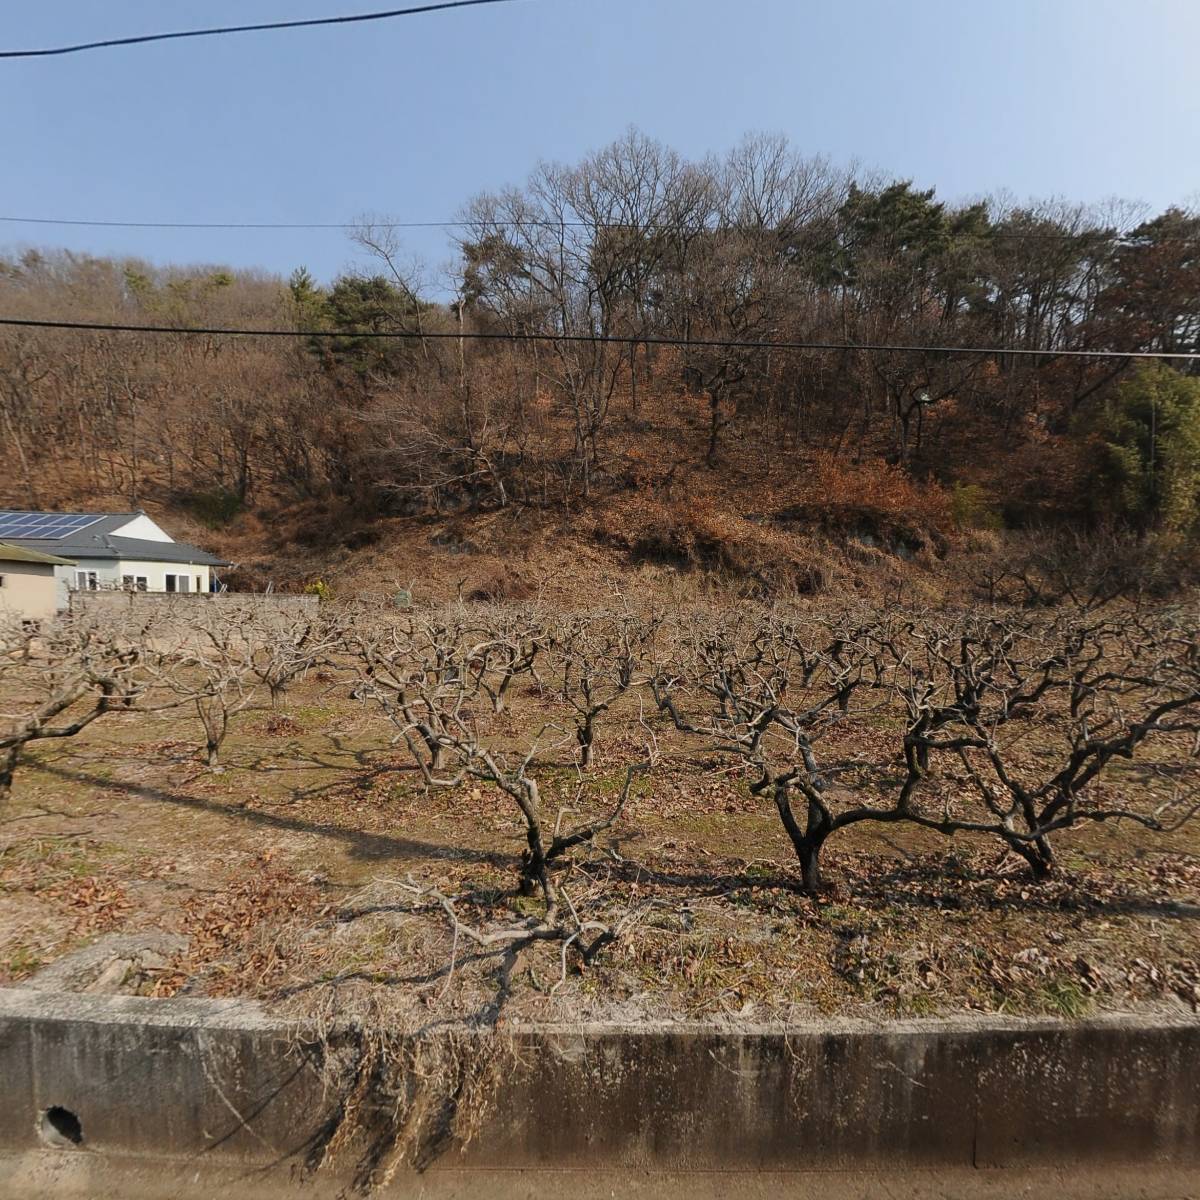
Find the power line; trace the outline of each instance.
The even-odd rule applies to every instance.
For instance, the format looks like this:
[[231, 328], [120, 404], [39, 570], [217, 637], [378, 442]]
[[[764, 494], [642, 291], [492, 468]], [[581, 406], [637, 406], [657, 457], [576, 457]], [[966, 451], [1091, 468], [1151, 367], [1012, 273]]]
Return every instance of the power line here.
[[[236, 222], [184, 222], [66, 219], [11, 216], [0, 216], [0, 222], [44, 225], [149, 229], [262, 230], [269, 229], [292, 230], [348, 230], [361, 227], [364, 222], [302, 223]], [[377, 228], [434, 228], [472, 225], [473, 221], [449, 221], [371, 222]]]
[[[649, 233], [678, 230], [679, 226], [655, 223], [529, 219], [456, 219], [389, 221], [317, 222], [202, 222], [148, 221], [31, 217], [0, 214], [0, 223], [75, 227], [176, 230], [287, 230], [311, 231], [326, 230], [349, 231], [365, 227], [380, 229], [469, 229], [480, 225], [505, 229], [526, 227], [539, 228], [631, 229]], [[1107, 238], [1122, 246], [1129, 246], [1134, 240], [1132, 233], [1109, 233], [1099, 230], [1071, 233], [1025, 232], [1014, 230], [993, 230], [983, 235], [981, 239], [1068, 242]], [[1200, 238], [1165, 238], [1154, 245], [1200, 245]]]
[[0, 51], [0, 58], [10, 59], [58, 56], [90, 50], [142, 44], [170, 40], [273, 30], [357, 23], [383, 20], [435, 11], [506, 2], [511, 0], [444, 0], [413, 7], [341, 16], [261, 23], [131, 36], [45, 49]]
[[1093, 350], [1066, 349], [1060, 350], [998, 347], [809, 341], [787, 340], [691, 339], [657, 336], [542, 333], [508, 333], [469, 331], [389, 331], [279, 330], [215, 327], [185, 327], [0, 317], [0, 327], [11, 327], [186, 336], [193, 335], [303, 339], [314, 338], [552, 342], [638, 346], [682, 346], [698, 348], [919, 353], [954, 355], [1007, 355], [1015, 357], [1109, 359], [1113, 358], [1200, 361], [1200, 352]]

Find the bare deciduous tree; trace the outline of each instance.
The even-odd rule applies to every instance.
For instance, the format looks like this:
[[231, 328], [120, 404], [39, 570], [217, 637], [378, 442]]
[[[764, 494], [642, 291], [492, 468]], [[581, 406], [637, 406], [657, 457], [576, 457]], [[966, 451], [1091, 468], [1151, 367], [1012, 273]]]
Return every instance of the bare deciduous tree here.
[[220, 753], [233, 718], [249, 706], [255, 698], [254, 677], [254, 656], [258, 631], [242, 620], [238, 610], [218, 608], [189, 609], [182, 638], [175, 649], [169, 671], [164, 672], [161, 681], [182, 702], [194, 705], [204, 732], [203, 752], [206, 766], [214, 771], [220, 769]]
[[[963, 833], [995, 836], [1026, 861], [1038, 879], [1052, 870], [1052, 836], [1082, 823], [1127, 820], [1154, 831], [1174, 829], [1200, 809], [1200, 771], [1179, 761], [1200, 731], [1200, 652], [1194, 620], [1178, 613], [1099, 620], [1070, 615], [1044, 620], [1007, 615], [941, 617], [895, 614], [833, 630], [817, 622], [806, 630], [768, 618], [753, 622], [720, 619], [688, 630], [681, 650], [659, 662], [651, 684], [657, 703], [677, 727], [743, 759], [751, 774], [751, 792], [771, 795], [801, 866], [803, 887], [811, 892], [820, 885], [819, 855], [832, 835], [857, 823], [907, 823], [944, 835]], [[891, 750], [869, 765], [821, 754], [821, 739], [840, 721], [884, 719], [874, 735]], [[1118, 769], [1157, 742], [1173, 750], [1176, 765], [1168, 770], [1151, 758], [1140, 772]], [[839, 776], [861, 776], [866, 765], [869, 776], [854, 788], [839, 785]], [[806, 811], [799, 818], [790, 803], [799, 792]], [[897, 780], [891, 754], [903, 765]]]
[[43, 627], [15, 618], [0, 618], [0, 802], [10, 795], [15, 772], [25, 748], [39, 740], [73, 738], [102, 716], [138, 706], [144, 711], [148, 689], [161, 674], [160, 657], [145, 629], [75, 615], [60, 617]]
[[563, 617], [554, 625], [550, 640], [550, 657], [555, 685], [561, 698], [572, 711], [579, 764], [585, 769], [593, 767], [597, 722], [626, 692], [647, 681], [646, 650], [654, 635], [657, 622], [647, 622], [629, 615], [599, 612], [583, 616]]
[[292, 683], [305, 677], [308, 672], [325, 663], [341, 644], [342, 632], [337, 622], [326, 613], [289, 615], [287, 611], [257, 606], [245, 614], [244, 634], [249, 643], [249, 670], [268, 690], [273, 708]]

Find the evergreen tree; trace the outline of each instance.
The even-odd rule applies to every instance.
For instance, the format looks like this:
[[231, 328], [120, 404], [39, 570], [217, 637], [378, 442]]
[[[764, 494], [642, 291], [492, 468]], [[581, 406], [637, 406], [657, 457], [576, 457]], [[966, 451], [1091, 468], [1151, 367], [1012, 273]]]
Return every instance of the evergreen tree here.
[[1200, 381], [1160, 364], [1141, 366], [1116, 389], [1095, 423], [1099, 444], [1092, 482], [1092, 504], [1101, 514], [1169, 532], [1192, 533], [1200, 531]]

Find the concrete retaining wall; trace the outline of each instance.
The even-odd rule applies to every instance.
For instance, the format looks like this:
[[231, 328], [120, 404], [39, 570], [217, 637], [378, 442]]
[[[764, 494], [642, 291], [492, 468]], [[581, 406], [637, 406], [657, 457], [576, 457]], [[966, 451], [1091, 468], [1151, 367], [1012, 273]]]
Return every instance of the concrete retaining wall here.
[[144, 619], [168, 612], [184, 617], [202, 607], [248, 614], [261, 612], [278, 614], [287, 617], [312, 616], [317, 612], [320, 602], [317, 596], [291, 593], [207, 592], [177, 593], [128, 591], [117, 589], [94, 591], [71, 591], [69, 600], [71, 611]]
[[[1071, 1023], [966, 1018], [880, 1025], [850, 1022], [738, 1031], [668, 1026], [651, 1030], [604, 1027], [518, 1029], [478, 1131], [464, 1151], [435, 1146], [427, 1182], [444, 1170], [729, 1171], [759, 1172], [1060, 1167], [1074, 1163], [1200, 1168], [1200, 1019], [1113, 1018]], [[52, 1106], [77, 1116], [82, 1143], [55, 1153], [104, 1159], [106, 1171], [121, 1159], [180, 1161], [214, 1170], [302, 1164], [326, 1139], [345, 1092], [325, 1085], [320, 1044], [246, 1003], [0, 991], [0, 1155], [31, 1154], [43, 1146], [38, 1123]], [[349, 1033], [339, 1040], [343, 1055], [355, 1041]]]

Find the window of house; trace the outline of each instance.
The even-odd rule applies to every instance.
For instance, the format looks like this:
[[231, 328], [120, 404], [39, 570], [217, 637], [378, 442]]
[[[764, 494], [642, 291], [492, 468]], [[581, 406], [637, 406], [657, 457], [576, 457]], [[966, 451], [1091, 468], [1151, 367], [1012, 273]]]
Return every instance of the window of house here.
[[92, 590], [98, 590], [98, 579], [95, 571], [77, 570], [75, 573], [75, 585], [76, 589], [81, 591]]
[[165, 589], [167, 593], [174, 593], [177, 591], [176, 582], [176, 576], [172, 574], [165, 574]]
[[201, 592], [203, 591], [202, 576], [198, 575], [195, 578], [195, 589], [197, 593]]
[[148, 581], [146, 576], [122, 575], [122, 586], [124, 590], [129, 591], [135, 590], [144, 592], [148, 590]]
[[0, 573], [0, 587], [5, 587], [5, 576]]
[[189, 593], [190, 589], [190, 576], [183, 574], [165, 574], [165, 590], [169, 593]]

